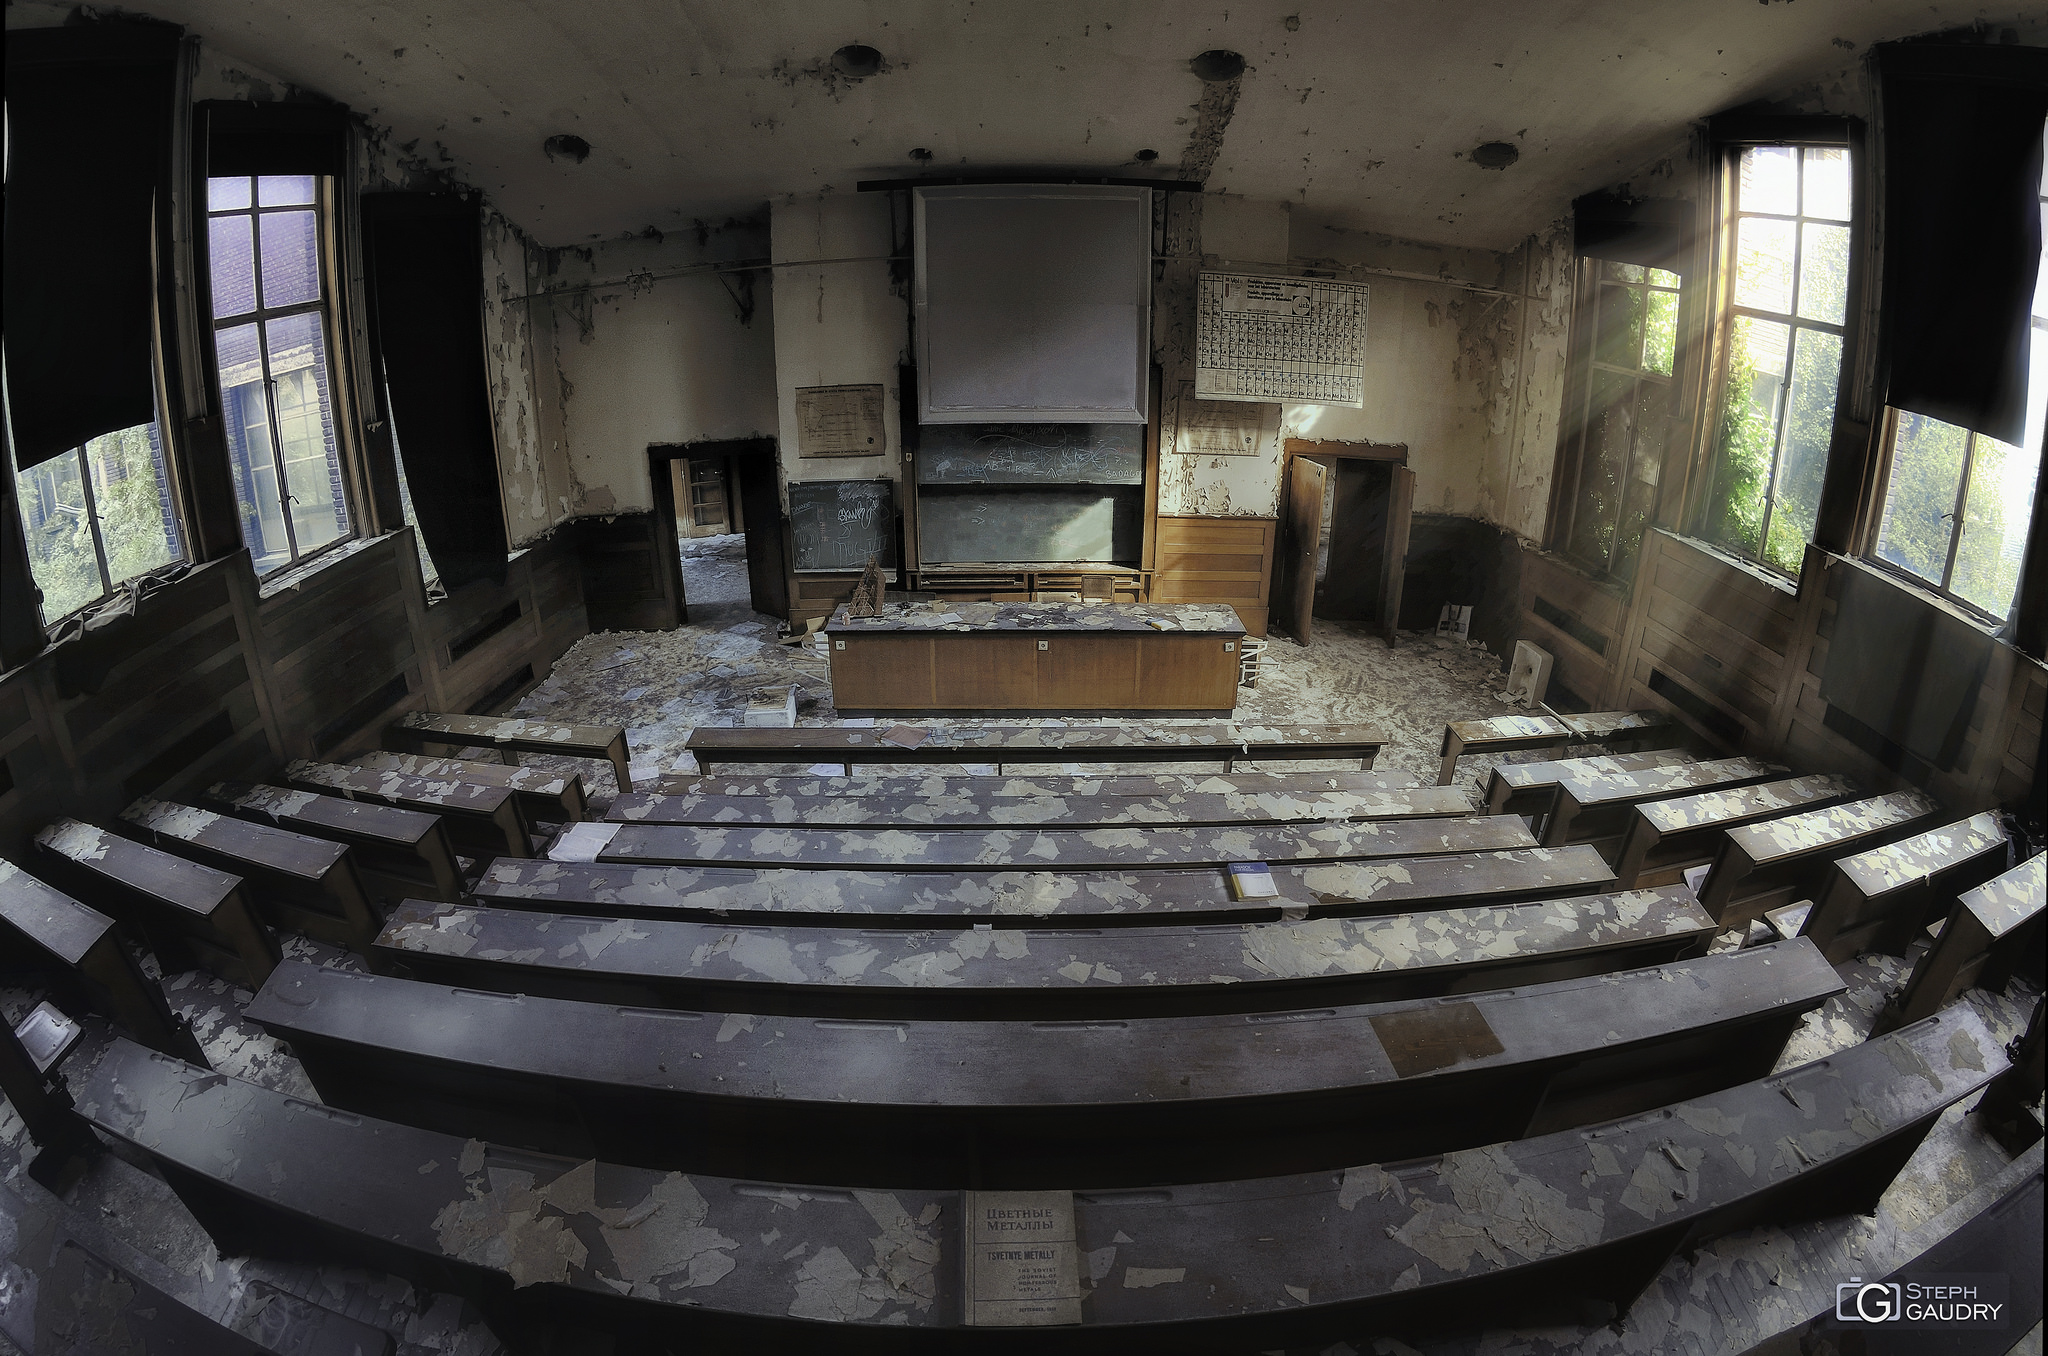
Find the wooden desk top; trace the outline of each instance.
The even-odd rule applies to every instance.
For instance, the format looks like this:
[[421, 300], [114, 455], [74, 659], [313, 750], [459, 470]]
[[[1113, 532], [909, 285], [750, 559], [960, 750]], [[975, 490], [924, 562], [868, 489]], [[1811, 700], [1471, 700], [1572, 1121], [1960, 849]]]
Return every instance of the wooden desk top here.
[[1180, 633], [1241, 636], [1247, 632], [1233, 607], [1206, 603], [1169, 605], [994, 602], [953, 602], [941, 600], [885, 604], [881, 617], [853, 617], [845, 604], [836, 609], [825, 628], [828, 632], [853, 633], [1008, 632], [1053, 632]]

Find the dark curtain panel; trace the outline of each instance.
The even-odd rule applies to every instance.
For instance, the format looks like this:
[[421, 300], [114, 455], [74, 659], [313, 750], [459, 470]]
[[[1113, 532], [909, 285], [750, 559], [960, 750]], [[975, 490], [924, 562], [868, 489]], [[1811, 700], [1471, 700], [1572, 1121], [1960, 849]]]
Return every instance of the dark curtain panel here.
[[1682, 272], [1691, 243], [1694, 206], [1690, 201], [1669, 199], [1629, 199], [1613, 194], [1591, 194], [1574, 200], [1574, 249], [1578, 255]]
[[485, 362], [482, 315], [482, 238], [478, 204], [471, 198], [448, 194], [376, 193], [362, 196], [364, 248], [373, 341], [390, 405], [389, 412], [424, 544], [449, 592], [477, 579], [504, 580], [509, 549], [503, 519]]
[[1843, 562], [1836, 614], [1819, 695], [1823, 700], [1924, 761], [1944, 770], [1954, 766], [1990, 659], [1992, 640], [1978, 629], [1868, 570]]
[[152, 356], [153, 212], [155, 197], [168, 183], [178, 29], [168, 24], [124, 23], [10, 31], [5, 45], [11, 161], [5, 203], [5, 347], [10, 409], [18, 466], [32, 467], [106, 432], [149, 422], [156, 417]]
[[1889, 347], [1888, 403], [2016, 444], [2022, 438], [2031, 302], [2042, 244], [2038, 194], [2043, 165], [2043, 126], [2048, 114], [2048, 49], [1981, 45], [1893, 44], [1877, 48], [1883, 115], [1885, 194], [1883, 324]]
[[309, 174], [345, 178], [347, 174], [346, 129], [347, 107], [322, 103], [252, 103], [244, 101], [207, 101], [199, 105], [207, 151], [207, 171], [210, 176]]

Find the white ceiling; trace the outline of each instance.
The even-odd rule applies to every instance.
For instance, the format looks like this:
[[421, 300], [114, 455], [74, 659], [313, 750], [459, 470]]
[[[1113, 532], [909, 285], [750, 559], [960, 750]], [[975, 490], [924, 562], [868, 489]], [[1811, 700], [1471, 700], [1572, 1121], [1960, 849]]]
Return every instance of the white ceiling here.
[[[1212, 190], [1291, 202], [1320, 222], [1452, 244], [1504, 249], [1563, 213], [1572, 196], [1605, 186], [1676, 143], [1690, 119], [1854, 69], [1868, 43], [1981, 19], [1996, 27], [2016, 22], [2017, 8], [1957, 0], [1518, 0], [1329, 4], [1311, 0], [732, 0], [456, 0], [399, 5], [365, 0], [138, 0], [134, 7], [185, 24], [217, 46], [300, 86], [345, 101], [404, 140], [444, 146], [455, 170], [541, 243], [561, 245], [755, 211], [766, 200], [918, 173], [911, 148], [932, 151], [931, 173], [1043, 169], [1172, 177], [1188, 148], [1202, 86], [1186, 63], [1205, 48], [1236, 49], [1250, 62], [1208, 186]], [[881, 74], [853, 81], [832, 72], [830, 53], [852, 41], [876, 46], [887, 60]], [[1460, 156], [1495, 138], [1518, 145], [1519, 163], [1484, 170]], [[583, 165], [548, 159], [541, 143], [558, 132], [583, 137], [594, 149]], [[1142, 147], [1159, 152], [1150, 167], [1132, 159]]]

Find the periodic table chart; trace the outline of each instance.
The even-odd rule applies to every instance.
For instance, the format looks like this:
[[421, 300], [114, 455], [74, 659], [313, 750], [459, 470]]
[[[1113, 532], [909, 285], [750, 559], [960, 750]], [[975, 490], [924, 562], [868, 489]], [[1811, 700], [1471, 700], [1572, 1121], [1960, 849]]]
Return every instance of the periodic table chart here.
[[1363, 374], [1368, 312], [1368, 290], [1364, 283], [1207, 272], [1200, 275], [1195, 394], [1197, 399], [1303, 403], [1363, 407]]

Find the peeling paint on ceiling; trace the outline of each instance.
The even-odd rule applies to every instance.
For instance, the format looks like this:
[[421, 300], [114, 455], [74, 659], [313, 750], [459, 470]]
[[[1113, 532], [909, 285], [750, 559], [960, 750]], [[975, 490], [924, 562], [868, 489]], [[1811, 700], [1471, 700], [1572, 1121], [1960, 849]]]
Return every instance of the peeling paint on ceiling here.
[[[1301, 9], [1296, 0], [1102, 0], [978, 6], [929, 0], [766, 0], [750, 6], [673, 5], [652, 0], [602, 0], [571, 6], [524, 0], [449, 0], [431, 7], [352, 0], [310, 7], [279, 0], [143, 0], [136, 8], [177, 22], [299, 87], [343, 100], [398, 137], [445, 145], [457, 174], [482, 189], [537, 242], [560, 245], [746, 212], [783, 195], [852, 190], [859, 178], [1049, 168], [1097, 174], [1158, 173], [1137, 152], [1156, 148], [1159, 164], [1208, 167], [1210, 189], [1294, 204], [1321, 223], [1491, 249], [1508, 248], [1564, 211], [1572, 196], [1608, 185], [1672, 150], [1691, 119], [1818, 81], [1856, 82], [1871, 42], [1972, 23], [2040, 31], [2019, 9], [1967, 0], [1811, 0], [1776, 6], [1729, 0], [1646, 6], [1621, 0], [1443, 5], [1362, 4]], [[1217, 48], [1247, 59], [1221, 145], [1199, 145], [1205, 88], [1189, 60]], [[858, 43], [880, 53], [875, 75], [849, 75], [833, 54]], [[1517, 163], [1493, 170], [1473, 163], [1472, 148], [1494, 141], [1517, 149]], [[547, 154], [549, 138], [581, 138], [589, 158]]]

